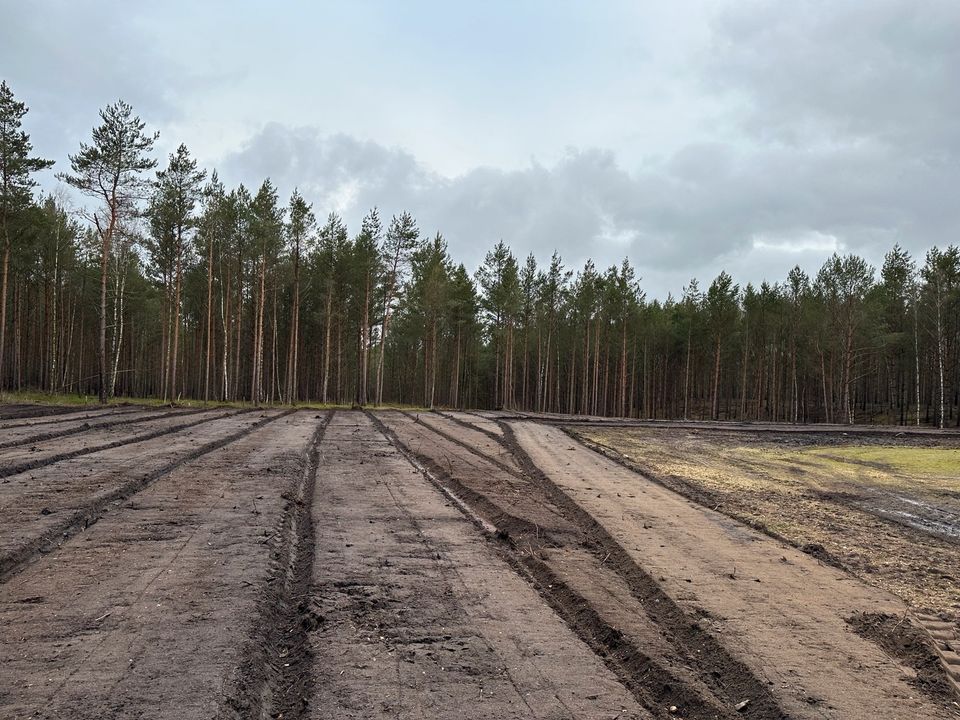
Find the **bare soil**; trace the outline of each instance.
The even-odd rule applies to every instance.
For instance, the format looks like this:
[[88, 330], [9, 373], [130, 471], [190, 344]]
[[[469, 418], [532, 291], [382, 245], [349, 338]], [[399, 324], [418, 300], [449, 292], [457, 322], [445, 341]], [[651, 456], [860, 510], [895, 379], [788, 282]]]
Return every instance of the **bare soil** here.
[[926, 628], [914, 624], [903, 601], [594, 452], [549, 422], [510, 419], [498, 414], [251, 410], [174, 411], [121, 408], [32, 417], [27, 408], [0, 409], [0, 717], [85, 718], [757, 718], [957, 718], [952, 689]]
[[599, 429], [576, 427], [574, 434], [617, 460], [676, 491], [789, 542], [824, 561], [849, 570], [864, 581], [898, 595], [914, 609], [956, 615], [960, 612], [960, 438], [945, 437], [822, 433], [758, 434], [749, 432], [667, 431], [644, 428]]
[[25, 403], [18, 404], [5, 404], [0, 407], [0, 421], [30, 418], [38, 418], [48, 416], [66, 416], [67, 414], [79, 412], [86, 410], [83, 406], [67, 406], [41, 405]]

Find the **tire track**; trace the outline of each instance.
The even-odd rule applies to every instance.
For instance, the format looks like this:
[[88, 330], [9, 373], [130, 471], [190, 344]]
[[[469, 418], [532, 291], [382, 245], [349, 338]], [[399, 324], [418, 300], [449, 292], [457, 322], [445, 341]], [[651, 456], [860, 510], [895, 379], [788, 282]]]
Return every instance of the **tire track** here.
[[49, 406], [26, 404], [20, 404], [6, 405], [3, 411], [0, 411], [0, 420], [12, 420], [51, 416], [64, 416], [83, 411], [85, 408], [82, 406], [75, 407], [55, 406]]
[[[517, 467], [511, 465], [480, 450], [433, 425], [421, 421], [419, 416], [408, 411], [400, 410], [399, 412], [412, 420], [417, 424], [472, 453], [476, 456], [495, 465], [500, 469], [519, 479], [525, 479]], [[503, 447], [502, 438], [498, 438], [467, 423], [461, 423], [466, 429], [486, 434]], [[459, 422], [453, 418], [447, 418], [455, 422]]]
[[222, 719], [279, 718], [294, 720], [303, 717], [312, 693], [313, 672], [308, 633], [318, 621], [311, 604], [315, 537], [311, 512], [320, 460], [320, 445], [335, 411], [329, 410], [318, 425], [307, 450], [304, 470], [284, 493], [287, 504], [272, 538], [271, 553], [273, 561], [259, 599], [250, 637], [242, 654], [245, 659], [235, 671], [232, 687], [217, 716]]
[[[718, 496], [678, 476], [665, 477], [633, 459], [629, 459], [616, 449], [597, 440], [588, 439], [569, 427], [561, 427], [562, 431], [573, 441], [590, 450], [599, 454], [638, 475], [702, 506], [723, 514], [786, 545], [816, 557], [819, 562], [837, 569], [855, 578], [857, 574], [830, 553], [817, 552], [773, 530], [765, 524], [747, 516], [740, 516], [728, 509]], [[930, 642], [930, 650], [941, 664], [943, 681], [951, 690], [954, 698], [960, 698], [960, 658], [953, 648], [960, 648], [960, 637], [951, 638], [945, 634], [945, 629], [950, 625], [937, 616], [921, 611], [911, 611], [909, 617], [911, 622], [926, 633]], [[889, 522], [896, 523], [913, 532], [925, 532], [910, 524], [870, 508], [858, 506], [863, 510]], [[957, 542], [953, 538], [937, 535], [948, 542]], [[935, 695], [937, 691], [927, 689]]]
[[[251, 425], [222, 438], [205, 444], [177, 459], [145, 475], [129, 481], [90, 502], [84, 507], [76, 511], [42, 535], [29, 541], [15, 550], [0, 557], [0, 585], [21, 572], [34, 561], [70, 540], [76, 535], [95, 523], [109, 510], [110, 506], [139, 492], [165, 475], [190, 462], [249, 434], [269, 423], [289, 415], [295, 410], [289, 409], [277, 415], [264, 417]], [[210, 418], [151, 435], [155, 437], [218, 418]], [[122, 442], [111, 446], [115, 448], [128, 442]]]
[[[669, 713], [669, 706], [683, 707], [682, 717], [693, 719], [746, 717], [767, 720], [786, 717], [763, 684], [755, 679], [743, 665], [729, 656], [712, 637], [707, 635], [654, 583], [654, 591], [636, 596], [648, 611], [666, 603], [674, 606], [679, 617], [662, 612], [647, 612], [652, 621], [664, 631], [663, 635], [675, 648], [714, 697], [706, 695], [649, 654], [623, 633], [605, 621], [588, 599], [564, 582], [540, 555], [540, 550], [552, 542], [535, 523], [512, 514], [482, 494], [464, 485], [431, 458], [414, 451], [377, 417], [369, 414], [375, 425], [432, 484], [449, 497], [494, 543], [500, 555], [518, 574], [529, 582], [557, 614], [607, 666], [642, 705], [657, 717], [676, 717]], [[725, 672], [746, 673], [751, 680], [748, 690], [733, 682], [723, 687], [719, 679], [729, 680]], [[584, 543], [598, 558], [609, 564], [611, 552], [595, 546], [594, 536], [588, 535]], [[694, 648], [676, 644], [677, 633], [702, 635]], [[750, 704], [738, 711], [733, 708], [745, 698], [750, 698]], [[699, 655], [720, 656], [710, 663]], [[523, 548], [515, 545], [514, 538], [524, 538]], [[617, 572], [634, 593], [634, 584]], [[528, 478], [536, 487], [540, 485], [534, 478]], [[421, 424], [442, 437], [440, 432]], [[536, 549], [531, 538], [538, 538]], [[584, 531], [579, 522], [574, 526]]]
[[[444, 411], [434, 409], [435, 414], [445, 418], [468, 430], [474, 430], [482, 433], [494, 440], [498, 442], [502, 439], [498, 434], [455, 416]], [[462, 411], [466, 413], [473, 415], [471, 411]]]
[[[46, 416], [39, 416], [45, 419], [28, 418], [22, 421], [14, 420], [0, 424], [0, 430], [18, 429], [76, 421], [88, 419], [101, 419], [107, 416], [121, 416], [143, 410], [145, 408], [131, 407], [111, 408], [90, 411], [86, 414], [82, 414], [50, 417]], [[0, 416], [0, 421], [4, 420]]]
[[[206, 422], [254, 411], [250, 408], [237, 411], [230, 411], [210, 417], [204, 417], [200, 419], [147, 433], [126, 438], [99, 445], [91, 446], [57, 454], [38, 460], [0, 466], [0, 479], [24, 472], [39, 469], [60, 462], [78, 457], [135, 443], [149, 440], [196, 426]], [[189, 414], [196, 414], [197, 411], [190, 411]]]
[[750, 698], [751, 702], [739, 715], [758, 719], [785, 717], [777, 702], [764, 683], [742, 662], [733, 657], [714, 636], [704, 630], [664, 591], [656, 580], [644, 570], [598, 521], [565, 493], [536, 465], [517, 441], [512, 428], [507, 422], [499, 421], [504, 432], [503, 445], [511, 451], [523, 470], [568, 519], [582, 529], [591, 540], [590, 549], [625, 581], [633, 594], [642, 604], [653, 621], [662, 628], [684, 660], [717, 696], [733, 706], [745, 698]]
[[938, 428], [930, 426], [874, 425], [844, 425], [821, 423], [757, 422], [719, 420], [715, 421], [681, 420], [648, 420], [632, 418], [599, 417], [529, 413], [518, 411], [502, 412], [494, 419], [498, 422], [526, 420], [552, 426], [602, 428], [636, 428], [682, 430], [696, 430], [726, 432], [749, 432], [761, 434], [787, 433], [801, 435], [834, 435], [838, 433], [853, 436], [876, 437], [880, 438], [901, 436], [931, 439], [960, 439], [960, 431], [956, 427]]
[[157, 412], [153, 415], [149, 415], [141, 418], [127, 419], [122, 418], [116, 422], [106, 422], [94, 424], [85, 423], [77, 427], [63, 430], [37, 434], [15, 440], [0, 443], [0, 450], [71, 436], [99, 429], [109, 429], [147, 422], [151, 422], [155, 420], [199, 413], [204, 410], [189, 409], [173, 412]]

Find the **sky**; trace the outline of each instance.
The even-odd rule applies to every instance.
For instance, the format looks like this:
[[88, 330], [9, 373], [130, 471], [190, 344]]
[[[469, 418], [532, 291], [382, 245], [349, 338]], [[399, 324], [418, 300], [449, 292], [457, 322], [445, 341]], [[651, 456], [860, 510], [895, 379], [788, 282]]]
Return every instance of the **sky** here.
[[693, 277], [704, 287], [724, 268], [741, 284], [782, 281], [795, 264], [813, 275], [832, 252], [860, 254], [878, 268], [895, 242], [921, 259], [930, 246], [956, 244], [960, 215], [960, 2], [907, 0], [756, 2], [751, 0], [595, 1], [498, 0], [471, 3], [418, 1], [136, 2], [69, 0], [0, 0], [0, 76], [31, 109], [24, 121], [38, 154], [58, 161], [40, 180], [46, 192], [62, 187], [55, 177], [98, 121], [98, 109], [122, 97], [160, 137], [155, 150], [160, 162], [181, 143], [227, 184], [257, 187], [268, 176], [286, 198], [297, 187], [322, 221], [333, 210], [354, 230], [373, 205], [386, 217], [409, 209], [425, 235], [442, 232], [454, 258], [473, 270], [499, 239], [521, 259], [531, 252], [544, 264], [555, 250], [574, 271], [590, 257], [601, 269], [629, 257], [649, 298], [678, 295]]

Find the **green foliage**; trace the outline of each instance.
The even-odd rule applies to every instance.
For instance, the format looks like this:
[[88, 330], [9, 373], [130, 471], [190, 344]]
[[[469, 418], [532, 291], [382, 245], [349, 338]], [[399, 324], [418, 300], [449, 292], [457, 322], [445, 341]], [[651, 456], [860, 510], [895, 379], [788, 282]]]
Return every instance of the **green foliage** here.
[[876, 421], [944, 423], [960, 419], [960, 250], [932, 248], [920, 266], [898, 245], [887, 254], [878, 278], [865, 260], [854, 255], [832, 255], [812, 280], [797, 266], [781, 281], [740, 286], [726, 270], [703, 289], [693, 278], [678, 297], [647, 300], [631, 258], [603, 270], [589, 260], [574, 274], [555, 252], [545, 266], [532, 255], [518, 259], [504, 240], [495, 243], [473, 274], [453, 257], [441, 232], [424, 238], [412, 213], [400, 211], [384, 223], [375, 207], [352, 229], [334, 212], [318, 227], [313, 208], [296, 189], [284, 207], [272, 182], [266, 179], [256, 190], [225, 188], [215, 172], [208, 177], [182, 144], [151, 181], [153, 134], [123, 101], [103, 109], [89, 145], [83, 142], [62, 179], [96, 202], [88, 225], [74, 222], [59, 199], [33, 196], [33, 174], [51, 164], [33, 156], [28, 137], [19, 126], [27, 108], [0, 84], [0, 149], [4, 232], [18, 241], [7, 246], [14, 300], [2, 331], [18, 330], [17, 345], [0, 341], [0, 385], [87, 393], [97, 388], [98, 324], [116, 369], [117, 392], [138, 396], [206, 397], [227, 401], [391, 402], [642, 416], [795, 421]]
[[22, 120], [28, 110], [26, 104], [16, 100], [8, 84], [4, 81], [0, 83], [0, 222], [6, 227], [7, 219], [30, 204], [32, 190], [37, 184], [31, 175], [53, 165], [53, 161], [31, 156], [32, 145], [28, 134], [22, 130]]
[[131, 209], [136, 201], [143, 199], [149, 187], [149, 182], [143, 178], [142, 173], [155, 167], [158, 162], [148, 156], [158, 135], [145, 133], [145, 123], [136, 115], [130, 105], [121, 100], [100, 110], [101, 123], [92, 130], [92, 144], [81, 142], [79, 153], [69, 156], [72, 173], [61, 173], [58, 177], [84, 194], [101, 199], [108, 205], [111, 213], [122, 209]]

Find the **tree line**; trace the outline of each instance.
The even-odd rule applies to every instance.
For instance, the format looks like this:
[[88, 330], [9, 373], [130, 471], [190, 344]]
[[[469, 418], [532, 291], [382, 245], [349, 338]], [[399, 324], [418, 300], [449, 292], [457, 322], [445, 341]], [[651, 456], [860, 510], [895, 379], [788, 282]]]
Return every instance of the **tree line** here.
[[960, 425], [960, 250], [933, 247], [919, 260], [895, 245], [878, 272], [857, 255], [832, 255], [813, 278], [795, 266], [782, 282], [740, 286], [723, 271], [704, 288], [692, 279], [677, 297], [647, 300], [630, 261], [602, 270], [589, 261], [574, 273], [556, 253], [544, 267], [532, 256], [519, 260], [503, 241], [496, 243], [474, 275], [452, 257], [442, 234], [424, 234], [409, 212], [383, 218], [375, 207], [352, 232], [336, 212], [321, 218], [297, 191], [284, 200], [268, 178], [257, 188], [225, 187], [215, 172], [207, 173], [182, 145], [160, 165], [152, 153], [157, 136], [122, 100], [101, 110], [99, 123], [57, 176], [84, 197], [84, 210], [72, 210], [64, 196], [37, 194], [35, 175], [54, 164], [36, 156], [22, 124], [28, 108], [0, 83], [0, 222], [3, 250], [0, 290], [0, 390], [32, 388], [50, 392], [158, 398], [271, 403], [405, 404], [656, 418]]

